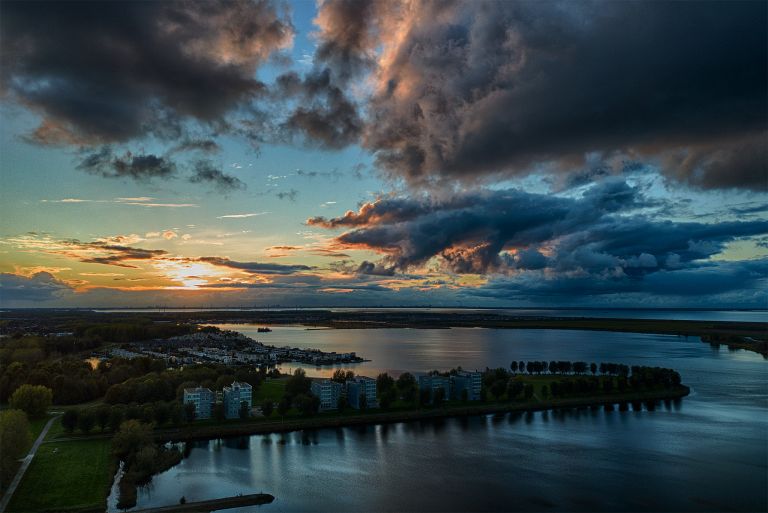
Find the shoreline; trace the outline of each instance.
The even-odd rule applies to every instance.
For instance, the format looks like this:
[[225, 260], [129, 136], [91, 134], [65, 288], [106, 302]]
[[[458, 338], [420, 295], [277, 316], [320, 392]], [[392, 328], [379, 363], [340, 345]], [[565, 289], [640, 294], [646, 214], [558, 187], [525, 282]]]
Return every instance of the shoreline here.
[[281, 421], [253, 421], [246, 423], [236, 423], [211, 426], [181, 428], [176, 430], [155, 431], [155, 439], [160, 442], [178, 442], [208, 440], [221, 438], [262, 434], [282, 433], [312, 429], [336, 428], [462, 417], [514, 412], [530, 412], [555, 409], [581, 407], [587, 408], [626, 403], [652, 401], [677, 400], [689, 395], [691, 389], [683, 384], [673, 389], [641, 392], [626, 394], [613, 394], [602, 397], [580, 397], [549, 400], [545, 402], [493, 403], [470, 404], [433, 409], [376, 412], [342, 416], [322, 416]]

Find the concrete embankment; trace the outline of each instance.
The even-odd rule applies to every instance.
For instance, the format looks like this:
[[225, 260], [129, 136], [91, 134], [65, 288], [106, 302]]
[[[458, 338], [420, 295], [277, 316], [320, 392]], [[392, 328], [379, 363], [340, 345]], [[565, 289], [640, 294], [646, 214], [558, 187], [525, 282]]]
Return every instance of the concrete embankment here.
[[458, 417], [499, 413], [537, 411], [564, 408], [602, 406], [609, 404], [670, 400], [682, 398], [690, 393], [690, 389], [682, 385], [670, 390], [615, 394], [597, 397], [554, 399], [541, 402], [520, 403], [516, 402], [471, 404], [454, 407], [369, 413], [344, 416], [322, 416], [276, 421], [260, 421], [209, 426], [192, 426], [176, 430], [156, 431], [155, 436], [160, 441], [181, 441], [204, 440], [223, 437], [286, 432], [308, 429], [331, 428], [435, 419], [450, 417]]
[[201, 501], [162, 507], [156, 507], [149, 509], [134, 510], [130, 513], [189, 513], [208, 512], [228, 509], [267, 504], [273, 502], [274, 496], [267, 494], [260, 493], [256, 494], [242, 495], [224, 498]]

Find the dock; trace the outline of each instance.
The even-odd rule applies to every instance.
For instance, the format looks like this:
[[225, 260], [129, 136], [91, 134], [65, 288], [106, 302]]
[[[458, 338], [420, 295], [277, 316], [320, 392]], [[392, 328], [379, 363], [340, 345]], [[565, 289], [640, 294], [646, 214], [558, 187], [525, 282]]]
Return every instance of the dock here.
[[241, 495], [223, 498], [200, 501], [161, 507], [156, 507], [145, 509], [135, 510], [130, 513], [195, 513], [216, 511], [220, 510], [250, 506], [267, 504], [274, 501], [274, 496], [268, 494], [261, 493], [257, 494]]

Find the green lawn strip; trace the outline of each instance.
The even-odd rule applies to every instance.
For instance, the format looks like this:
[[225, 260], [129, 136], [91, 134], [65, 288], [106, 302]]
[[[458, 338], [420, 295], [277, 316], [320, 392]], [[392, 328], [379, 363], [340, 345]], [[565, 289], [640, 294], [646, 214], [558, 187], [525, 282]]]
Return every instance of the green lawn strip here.
[[45, 442], [39, 449], [32, 463], [27, 471], [8, 508], [9, 512], [50, 511], [104, 511], [115, 467], [109, 438], [61, 442]]

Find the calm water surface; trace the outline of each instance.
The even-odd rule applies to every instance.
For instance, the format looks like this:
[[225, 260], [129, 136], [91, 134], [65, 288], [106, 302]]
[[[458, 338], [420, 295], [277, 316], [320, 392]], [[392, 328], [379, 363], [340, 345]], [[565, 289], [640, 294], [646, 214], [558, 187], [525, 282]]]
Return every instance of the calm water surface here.
[[[329, 310], [336, 312], [383, 312], [460, 313], [494, 313], [514, 316], [616, 318], [689, 320], [730, 321], [757, 322], [768, 322], [768, 309], [742, 310], [702, 310], [680, 309], [568, 309], [522, 308], [481, 309], [473, 308], [306, 308], [302, 309], [286, 308], [273, 308], [265, 311], [295, 311]], [[157, 313], [161, 312], [174, 313], [193, 312], [198, 311], [213, 312], [217, 311], [226, 312], [236, 311], [249, 312], [265, 310], [261, 308], [134, 308], [132, 309], [94, 309], [100, 313]]]
[[460, 364], [467, 368], [507, 365], [513, 359], [611, 361], [632, 364], [668, 366], [680, 370], [684, 382], [694, 388], [691, 396], [653, 411], [612, 412], [577, 410], [482, 416], [469, 418], [340, 429], [311, 430], [280, 435], [260, 435], [186, 444], [187, 456], [179, 465], [155, 477], [151, 485], [140, 490], [138, 508], [177, 504], [182, 494], [188, 501], [265, 491], [277, 496], [275, 503], [246, 511], [279, 512], [310, 511], [722, 511], [765, 511], [768, 507], [768, 363], [761, 356], [744, 351], [715, 350], [695, 337], [551, 330], [310, 330], [290, 326], [256, 337], [255, 327], [238, 326], [239, 330], [267, 343], [357, 352], [373, 361], [358, 365], [355, 371], [366, 374], [448, 368]]

